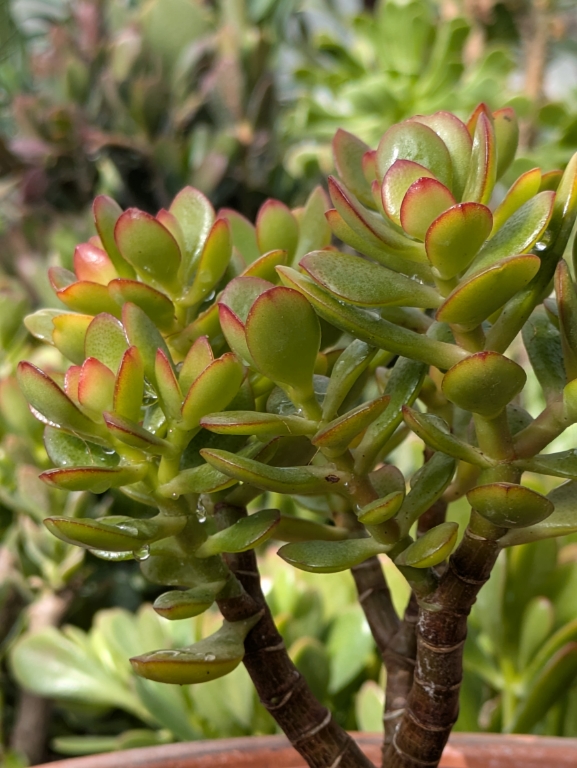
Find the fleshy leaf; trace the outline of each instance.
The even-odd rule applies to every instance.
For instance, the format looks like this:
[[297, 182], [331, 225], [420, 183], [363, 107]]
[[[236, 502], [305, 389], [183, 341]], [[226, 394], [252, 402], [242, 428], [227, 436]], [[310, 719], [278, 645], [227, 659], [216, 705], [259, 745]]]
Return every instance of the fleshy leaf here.
[[68, 543], [87, 548], [116, 552], [131, 551], [139, 549], [144, 543], [154, 541], [161, 537], [165, 537], [180, 532], [186, 523], [186, 517], [175, 518], [164, 518], [165, 525], [158, 525], [154, 520], [137, 520], [127, 517], [112, 517], [101, 520], [85, 519], [76, 519], [64, 517], [48, 517], [43, 522], [50, 532], [58, 538]]
[[83, 281], [79, 281], [72, 284], [61, 290], [57, 291], [57, 298], [70, 309], [76, 312], [93, 315], [103, 312], [119, 317], [120, 310], [117, 304], [110, 295], [107, 287], [99, 283]]
[[467, 180], [472, 148], [472, 139], [465, 124], [452, 113], [440, 111], [430, 115], [419, 115], [412, 117], [411, 121], [420, 122], [432, 129], [444, 142], [451, 158], [453, 174], [452, 190], [457, 198], [460, 199]]
[[493, 123], [496, 145], [497, 162], [496, 179], [498, 180], [505, 172], [514, 160], [517, 149], [519, 138], [519, 127], [515, 112], [511, 107], [505, 107], [493, 112]]
[[489, 351], [475, 353], [451, 368], [443, 377], [442, 390], [446, 397], [461, 408], [491, 418], [497, 416], [505, 407], [524, 387], [526, 380], [526, 373], [518, 364], [498, 353]]
[[52, 319], [53, 330], [52, 335], [52, 342], [59, 351], [72, 362], [79, 365], [84, 361], [85, 355], [85, 340], [87, 330], [93, 320], [92, 316], [67, 313], [65, 314], [59, 314]]
[[380, 416], [391, 401], [389, 395], [384, 395], [376, 399], [362, 404], [330, 422], [314, 435], [311, 442], [322, 450], [329, 456], [338, 456], [345, 452], [353, 440]]
[[414, 182], [423, 177], [434, 178], [433, 173], [423, 166], [410, 160], [396, 160], [384, 176], [381, 188], [381, 200], [385, 212], [396, 224], [401, 225], [400, 213], [403, 200], [408, 190]]
[[325, 421], [332, 420], [355, 383], [367, 367], [377, 351], [361, 340], [353, 340], [341, 354], [334, 364], [322, 407], [322, 416]]
[[254, 277], [238, 277], [230, 282], [223, 293], [218, 304], [220, 323], [227, 342], [233, 351], [245, 362], [254, 365], [246, 341], [244, 325], [250, 310], [257, 297], [274, 286], [267, 281]]
[[456, 545], [459, 527], [456, 522], [445, 522], [429, 530], [394, 559], [397, 566], [407, 566], [417, 568], [424, 568], [433, 567], [443, 562], [451, 553]]
[[403, 405], [402, 409], [405, 422], [413, 432], [423, 439], [425, 443], [435, 450], [440, 451], [448, 455], [474, 465], [486, 468], [493, 466], [494, 462], [477, 448], [457, 438], [451, 434], [448, 424], [441, 418], [433, 414], [423, 414], [416, 411], [407, 406]]
[[226, 219], [217, 219], [206, 239], [192, 284], [185, 297], [185, 306], [192, 306], [201, 303], [215, 287], [224, 275], [232, 254], [232, 241], [230, 227]]
[[280, 522], [280, 512], [275, 509], [264, 509], [240, 519], [232, 525], [209, 537], [195, 552], [196, 557], [204, 558], [224, 553], [238, 553], [253, 549], [268, 539], [273, 533], [274, 527]]
[[324, 214], [329, 207], [327, 195], [322, 187], [318, 186], [311, 193], [305, 204], [304, 208], [300, 210], [297, 218], [299, 226], [299, 237], [296, 250], [293, 259], [293, 263], [297, 263], [306, 253], [329, 246], [331, 242], [331, 231]]
[[253, 304], [246, 322], [246, 342], [252, 358], [259, 371], [276, 383], [302, 392], [305, 397], [312, 395], [312, 378], [321, 339], [320, 325], [317, 316], [306, 298], [294, 290], [280, 286], [271, 289], [260, 295]]
[[512, 185], [504, 198], [495, 210], [493, 217], [493, 234], [503, 226], [506, 222], [518, 209], [532, 198], [540, 191], [541, 178], [541, 170], [537, 167], [522, 174]]
[[117, 246], [114, 236], [114, 232], [117, 221], [122, 214], [122, 210], [118, 204], [112, 199], [104, 195], [100, 195], [95, 198], [93, 205], [93, 212], [96, 228], [103, 246], [114, 266], [119, 276], [129, 278], [134, 277], [134, 270], [130, 264], [124, 259]]
[[276, 272], [276, 266], [285, 265], [288, 260], [288, 255], [286, 251], [278, 249], [269, 252], [260, 256], [251, 264], [245, 269], [239, 277], [256, 277], [267, 281], [274, 285], [278, 282], [278, 276]]
[[280, 548], [278, 555], [291, 565], [301, 570], [317, 573], [332, 573], [347, 570], [378, 554], [386, 551], [387, 547], [380, 544], [371, 538], [363, 538], [336, 542], [318, 541], [310, 541], [288, 544]]
[[169, 620], [178, 620], [191, 618], [205, 612], [215, 601], [218, 594], [225, 585], [225, 581], [218, 581], [187, 590], [177, 590], [163, 593], [154, 601], [153, 608], [158, 614]]
[[128, 345], [123, 327], [119, 321], [110, 314], [103, 313], [96, 316], [87, 328], [85, 339], [85, 356], [95, 358], [105, 365], [116, 375], [117, 370]]
[[196, 429], [199, 425], [201, 418], [209, 413], [222, 410], [231, 402], [240, 387], [244, 374], [243, 367], [234, 355], [227, 353], [210, 364], [191, 386], [182, 405], [181, 418], [181, 425], [183, 429], [189, 430]]
[[112, 487], [119, 487], [123, 485], [129, 485], [142, 479], [146, 471], [146, 466], [137, 466], [109, 468], [96, 467], [92, 466], [88, 467], [63, 468], [48, 470], [41, 474], [40, 478], [49, 484], [62, 489], [70, 491], [88, 490], [94, 493], [103, 493]]
[[406, 159], [420, 164], [429, 169], [440, 182], [450, 187], [452, 182], [452, 164], [448, 149], [442, 139], [429, 127], [421, 123], [409, 121], [394, 125], [386, 131], [379, 144], [376, 156], [377, 169], [381, 179], [394, 162], [399, 159]]
[[90, 434], [95, 431], [96, 425], [88, 417], [84, 415], [55, 382], [41, 370], [27, 362], [20, 362], [17, 374], [20, 387], [29, 404], [38, 414], [42, 416], [47, 424], [67, 429], [71, 431]]
[[90, 243], [82, 243], [75, 248], [73, 259], [74, 271], [79, 281], [96, 282], [106, 286], [112, 280], [119, 276], [113, 264], [106, 251]]
[[577, 532], [577, 516], [575, 512], [577, 505], [577, 482], [569, 481], [556, 488], [547, 495], [548, 500], [554, 504], [554, 512], [537, 524], [519, 529], [512, 529], [499, 539], [499, 544], [504, 547], [527, 543], [544, 539], [568, 535]]
[[201, 454], [213, 467], [235, 479], [255, 486], [262, 489], [282, 493], [303, 495], [344, 492], [344, 487], [348, 477], [345, 473], [325, 467], [275, 467], [225, 451], [203, 449]]
[[187, 393], [193, 383], [214, 360], [213, 352], [208, 339], [206, 336], [200, 336], [191, 347], [184, 360], [180, 371], [178, 381], [182, 392]]
[[481, 515], [495, 525], [507, 528], [522, 528], [534, 525], [544, 520], [552, 514], [554, 507], [553, 503], [546, 497], [524, 486], [502, 482], [476, 486], [467, 494], [467, 498], [472, 507]]
[[428, 257], [432, 265], [442, 279], [448, 280], [454, 277], [459, 273], [466, 269], [477, 254], [490, 234], [492, 225], [492, 217], [490, 209], [480, 203], [468, 202], [453, 206], [440, 215], [429, 228], [426, 235], [425, 244]]
[[204, 428], [219, 434], [246, 435], [254, 435], [264, 439], [276, 436], [305, 435], [313, 435], [317, 430], [317, 423], [297, 416], [245, 411], [227, 411], [220, 413], [213, 413], [203, 417], [200, 422]]
[[299, 264], [317, 283], [340, 298], [357, 305], [366, 306], [407, 306], [427, 308], [436, 308], [441, 300], [435, 289], [410, 278], [349, 254], [325, 251], [318, 251], [307, 254]]
[[386, 496], [368, 504], [361, 509], [358, 514], [359, 521], [365, 525], [378, 525], [389, 520], [394, 517], [401, 507], [405, 496], [405, 488], [401, 490], [393, 491]]
[[148, 316], [161, 330], [168, 331], [173, 327], [175, 321], [174, 314], [174, 306], [166, 295], [144, 283], [133, 280], [121, 279], [111, 280], [108, 286], [108, 291], [120, 308], [127, 302], [134, 304], [144, 311]]
[[478, 117], [475, 129], [468, 176], [462, 198], [463, 202], [473, 201], [487, 205], [491, 198], [496, 179], [496, 173], [497, 163], [495, 133], [490, 120], [483, 111]]
[[230, 673], [240, 664], [244, 656], [244, 638], [261, 617], [260, 613], [248, 620], [231, 623], [225, 621], [217, 632], [187, 648], [172, 650], [161, 650], [130, 658], [133, 669], [139, 676], [159, 682], [183, 685], [207, 682]]
[[546, 191], [540, 193], [519, 208], [483, 247], [467, 272], [467, 277], [483, 269], [506, 257], [527, 252], [537, 243], [545, 231], [551, 218], [555, 196], [553, 192]]
[[523, 341], [532, 367], [542, 388], [548, 402], [558, 397], [559, 392], [563, 390], [566, 380], [560, 334], [550, 320], [542, 307], [538, 307], [524, 326], [522, 331]]
[[48, 455], [52, 463], [60, 467], [73, 466], [91, 466], [114, 467], [118, 465], [120, 458], [117, 454], [104, 449], [100, 445], [87, 441], [56, 428], [47, 426], [44, 431], [44, 444]]
[[127, 301], [122, 310], [123, 325], [130, 345], [137, 347], [141, 356], [146, 377], [156, 386], [156, 379], [155, 370], [157, 350], [161, 349], [169, 361], [171, 358], [166, 343], [155, 325], [142, 309]]
[[191, 187], [187, 186], [176, 195], [168, 211], [173, 214], [179, 223], [184, 238], [185, 250], [182, 255], [181, 276], [183, 285], [188, 285], [194, 274], [206, 239], [215, 219], [214, 209], [208, 199], [199, 191]]
[[231, 229], [233, 245], [240, 252], [246, 263], [250, 265], [259, 258], [261, 252], [258, 247], [255, 228], [249, 220], [234, 210], [225, 208], [218, 211], [218, 218], [223, 218], [228, 221]]
[[179, 419], [183, 402], [183, 397], [172, 366], [170, 362], [162, 350], [159, 349], [156, 356], [155, 371], [157, 387], [163, 410], [169, 419], [175, 421]]
[[172, 445], [168, 442], [154, 435], [134, 421], [116, 414], [105, 412], [103, 416], [106, 425], [111, 435], [121, 442], [153, 455], [164, 455], [171, 454], [174, 450]]
[[282, 249], [287, 251], [289, 263], [292, 261], [297, 247], [299, 236], [299, 229], [297, 221], [289, 209], [281, 201], [269, 199], [261, 207], [257, 215], [256, 228], [257, 241], [261, 254], [278, 249]]
[[528, 459], [521, 459], [515, 462], [515, 465], [524, 470], [551, 476], [577, 480], [577, 449], [570, 449], [562, 452], [544, 454], [540, 454]]
[[557, 302], [560, 336], [563, 352], [564, 365], [568, 380], [571, 381], [577, 378], [577, 293], [566, 262], [562, 259], [557, 266], [555, 274], [555, 290]]
[[449, 189], [436, 179], [424, 177], [418, 180], [411, 185], [403, 199], [400, 212], [400, 218], [403, 229], [411, 236], [424, 241], [430, 226], [443, 212], [455, 205], [456, 201]]
[[116, 379], [113, 401], [113, 409], [116, 414], [138, 422], [140, 419], [144, 389], [144, 367], [141, 355], [136, 346], [132, 346], [127, 349], [122, 357]]
[[411, 527], [416, 521], [443, 493], [453, 478], [456, 465], [455, 459], [440, 452], [436, 452], [411, 479], [411, 490], [406, 496], [397, 518], [403, 535], [407, 535]]
[[181, 260], [181, 254], [178, 244], [172, 235], [162, 224], [149, 214], [133, 208], [124, 212], [117, 221], [115, 228], [115, 238], [117, 245], [125, 260], [129, 262], [143, 280], [149, 280], [172, 293], [176, 293], [178, 289], [177, 276]]
[[334, 541], [347, 539], [349, 534], [346, 529], [332, 525], [326, 525], [309, 520], [285, 515], [281, 515], [280, 520], [273, 530], [271, 538], [287, 542], [295, 542], [315, 540], [326, 541]]
[[347, 188], [365, 205], [372, 207], [372, 197], [370, 185], [367, 181], [363, 172], [363, 157], [370, 148], [362, 141], [351, 133], [339, 128], [334, 136], [332, 144], [335, 166], [340, 177]]
[[79, 375], [78, 390], [78, 398], [80, 405], [86, 408], [90, 413], [94, 412], [95, 418], [100, 421], [102, 412], [111, 408], [112, 404], [115, 385], [115, 377], [111, 370], [95, 358], [89, 357], [84, 361]]
[[526, 254], [502, 259], [458, 285], [437, 311], [436, 318], [442, 322], [454, 323], [472, 328], [477, 326], [499, 309], [526, 285], [538, 273], [541, 262], [539, 257], [531, 254]]

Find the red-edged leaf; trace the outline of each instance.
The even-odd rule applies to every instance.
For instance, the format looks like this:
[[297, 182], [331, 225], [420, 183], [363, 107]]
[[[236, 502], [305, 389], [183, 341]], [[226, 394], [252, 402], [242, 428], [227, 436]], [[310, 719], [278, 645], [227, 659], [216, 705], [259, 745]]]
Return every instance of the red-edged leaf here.
[[112, 405], [115, 385], [115, 377], [111, 370], [95, 358], [89, 357], [83, 364], [79, 375], [78, 392], [78, 399], [81, 405], [94, 413], [95, 417], [100, 421], [102, 412], [110, 409]]
[[159, 328], [164, 331], [169, 331], [173, 328], [175, 320], [173, 303], [165, 294], [141, 282], [125, 279], [116, 279], [109, 282], [108, 289], [110, 294], [116, 303], [121, 307], [128, 302], [134, 304], [144, 311]]
[[403, 200], [409, 188], [414, 182], [423, 177], [434, 178], [433, 174], [425, 167], [409, 160], [396, 160], [388, 170], [383, 179], [381, 190], [381, 196], [383, 208], [388, 216], [399, 225], [401, 224], [400, 212]]
[[95, 282], [79, 281], [61, 290], [57, 291], [57, 297], [70, 309], [76, 312], [93, 315], [106, 312], [116, 317], [120, 317], [120, 309], [118, 305], [110, 295], [107, 286]]
[[82, 364], [85, 357], [84, 350], [86, 333], [89, 326], [93, 319], [90, 315], [84, 315], [67, 313], [54, 317], [52, 321], [53, 326], [52, 339], [55, 347], [68, 359], [77, 364]]
[[299, 230], [298, 223], [288, 207], [278, 200], [269, 199], [260, 208], [257, 216], [256, 227], [257, 242], [261, 253], [265, 253], [277, 249], [282, 249], [287, 251], [290, 263], [294, 255], [298, 244]]
[[155, 369], [158, 392], [161, 400], [163, 410], [169, 419], [175, 420], [179, 420], [183, 399], [182, 394], [172, 366], [170, 362], [162, 350], [158, 349], [156, 356]]
[[448, 188], [435, 179], [425, 177], [418, 180], [411, 185], [403, 199], [400, 212], [400, 219], [404, 230], [410, 235], [421, 240], [425, 240], [427, 231], [436, 218], [457, 202]]
[[142, 479], [146, 471], [146, 466], [139, 466], [112, 468], [86, 467], [53, 469], [42, 473], [39, 478], [48, 484], [65, 490], [74, 491], [87, 490], [96, 493], [103, 493], [112, 487], [118, 487], [135, 483]]
[[113, 408], [115, 413], [137, 422], [140, 420], [141, 411], [144, 388], [144, 368], [142, 358], [136, 346], [132, 346], [127, 349], [122, 358], [116, 379], [113, 400]]
[[203, 301], [215, 287], [223, 277], [232, 255], [232, 242], [230, 226], [226, 220], [222, 218], [216, 220], [206, 239], [192, 284], [186, 295], [185, 302], [186, 306], [193, 306]]
[[103, 416], [106, 426], [113, 437], [126, 444], [144, 451], [153, 455], [164, 455], [174, 453], [174, 447], [167, 441], [157, 437], [134, 421], [109, 412], [104, 412]]
[[82, 243], [76, 247], [73, 258], [74, 271], [79, 281], [95, 282], [106, 286], [112, 280], [119, 276], [113, 264], [106, 251], [90, 243]]
[[118, 204], [108, 196], [101, 195], [95, 198], [93, 205], [93, 212], [96, 228], [98, 232], [102, 246], [110, 258], [119, 276], [129, 278], [134, 277], [134, 271], [130, 264], [125, 261], [116, 244], [114, 237], [114, 231], [118, 218], [122, 215], [122, 210]]
[[490, 235], [492, 224], [492, 217], [490, 209], [480, 203], [458, 203], [440, 215], [431, 225], [427, 231], [425, 242], [427, 255], [432, 265], [442, 279], [448, 280], [454, 277], [468, 267]]
[[128, 346], [126, 338], [122, 324], [110, 314], [102, 313], [94, 318], [87, 329], [85, 339], [85, 357], [94, 357], [116, 373], [122, 357]]
[[487, 205], [490, 200], [496, 180], [496, 169], [497, 165], [495, 135], [492, 123], [485, 113], [481, 112], [478, 117], [474, 134], [469, 174], [462, 198], [463, 202], [472, 201]]
[[213, 362], [214, 358], [213, 352], [208, 337], [202, 336], [195, 341], [184, 360], [179, 375], [179, 379], [180, 391], [184, 393], [188, 392], [192, 384], [205, 369]]
[[233, 399], [241, 385], [244, 373], [243, 367], [234, 355], [227, 353], [220, 358], [214, 360], [194, 382], [187, 393], [182, 409], [182, 427], [187, 430], [192, 430], [197, 428], [202, 417], [210, 413], [223, 410]]

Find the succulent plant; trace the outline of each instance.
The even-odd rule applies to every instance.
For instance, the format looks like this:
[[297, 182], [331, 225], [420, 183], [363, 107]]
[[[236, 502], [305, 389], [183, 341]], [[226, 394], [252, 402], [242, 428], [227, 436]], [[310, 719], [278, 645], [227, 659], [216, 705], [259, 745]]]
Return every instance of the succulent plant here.
[[[135, 557], [148, 579], [174, 588], [157, 599], [154, 609], [169, 620], [197, 616], [216, 602], [224, 618], [221, 629], [188, 647], [153, 651], [131, 659], [140, 676], [167, 683], [197, 683], [226, 675], [244, 660], [261, 700], [310, 766], [370, 764], [306, 684], [288, 656], [260, 588], [254, 549], [272, 538], [285, 542], [279, 556], [298, 569], [322, 573], [351, 570], [373, 636], [387, 668], [384, 766], [436, 765], [457, 716], [467, 615], [503, 548], [574, 532], [577, 468], [573, 451], [547, 455], [543, 449], [577, 419], [574, 389], [576, 292], [564, 255], [577, 211], [577, 155], [563, 173], [531, 171], [520, 177], [497, 206], [491, 205], [494, 186], [514, 158], [519, 133], [514, 112], [508, 108], [492, 113], [481, 103], [466, 124], [449, 112], [420, 115], [388, 128], [375, 151], [343, 130], [334, 139], [335, 164], [342, 180], [329, 179], [332, 210], [320, 189], [296, 212], [271, 199], [260, 209], [255, 227], [232, 210], [216, 214], [201, 193], [188, 187], [155, 217], [99, 196], [93, 207], [98, 236], [76, 248], [73, 272], [53, 267], [49, 277], [59, 299], [72, 311], [41, 310], [26, 320], [30, 332], [59, 349], [73, 363], [63, 376], [48, 375], [29, 363], [19, 364], [19, 381], [34, 413], [45, 423], [46, 450], [56, 467], [41, 474], [52, 487], [101, 493], [113, 486], [157, 511], [151, 518], [47, 519], [46, 524], [55, 535], [111, 560]], [[528, 375], [506, 351], [522, 330], [527, 357], [546, 397], [546, 408], [534, 420], [518, 403]], [[390, 557], [411, 586], [412, 595], [403, 619], [397, 616], [378, 556]], [[410, 431], [425, 443], [425, 463], [407, 480], [390, 456]], [[544, 495], [521, 482], [524, 471], [569, 480]], [[462, 529], [446, 515], [449, 503], [466, 497], [472, 508]], [[350, 249], [330, 245], [331, 233]]]

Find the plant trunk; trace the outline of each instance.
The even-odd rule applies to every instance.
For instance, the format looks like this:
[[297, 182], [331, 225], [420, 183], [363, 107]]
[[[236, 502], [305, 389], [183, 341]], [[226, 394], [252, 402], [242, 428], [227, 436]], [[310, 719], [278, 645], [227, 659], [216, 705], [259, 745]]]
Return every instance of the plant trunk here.
[[462, 677], [463, 650], [467, 632], [467, 617], [480, 589], [487, 580], [499, 552], [499, 546], [495, 541], [478, 536], [468, 528], [458, 549], [452, 557], [436, 591], [421, 603], [417, 628], [417, 659], [413, 684], [404, 716], [383, 756], [383, 765], [387, 768], [433, 768], [438, 765], [452, 728], [458, 717], [460, 688]]

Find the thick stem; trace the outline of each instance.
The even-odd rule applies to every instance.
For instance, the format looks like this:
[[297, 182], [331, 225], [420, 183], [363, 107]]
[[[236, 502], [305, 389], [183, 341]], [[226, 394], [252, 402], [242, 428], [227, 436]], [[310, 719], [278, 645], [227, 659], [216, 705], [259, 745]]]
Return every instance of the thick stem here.
[[363, 610], [379, 652], [384, 662], [386, 652], [392, 639], [399, 629], [400, 623], [392, 602], [391, 594], [385, 579], [381, 565], [377, 557], [372, 557], [351, 569], [352, 574], [357, 588], [360, 603]]
[[[416, 627], [418, 616], [418, 605], [415, 595], [412, 594], [403, 619], [384, 654], [384, 659], [387, 672], [385, 705], [383, 717], [384, 731], [383, 760], [388, 747], [393, 741], [394, 734], [404, 714], [408, 698], [413, 682], [417, 647], [416, 636]], [[383, 768], [388, 765], [383, 761]]]
[[[295, 748], [311, 768], [373, 768], [373, 764], [363, 754], [355, 742], [337, 723], [330, 712], [315, 698], [306, 682], [291, 660], [275, 624], [263, 594], [254, 550], [226, 557], [229, 566], [246, 591], [242, 596], [219, 601], [219, 607], [226, 620], [235, 621], [248, 618], [258, 611], [264, 610], [264, 616], [246, 637], [244, 662], [262, 703], [278, 724]], [[244, 510], [217, 505], [216, 515], [235, 513], [237, 517], [245, 514]]]
[[413, 685], [409, 698], [406, 712], [391, 745], [386, 749], [383, 764], [390, 768], [420, 768], [437, 766], [452, 728], [458, 716], [460, 687], [462, 678], [463, 649], [467, 632], [467, 617], [480, 589], [489, 577], [499, 551], [497, 541], [477, 535], [469, 526], [458, 549], [452, 557], [435, 593], [422, 602], [417, 628], [417, 662]]

